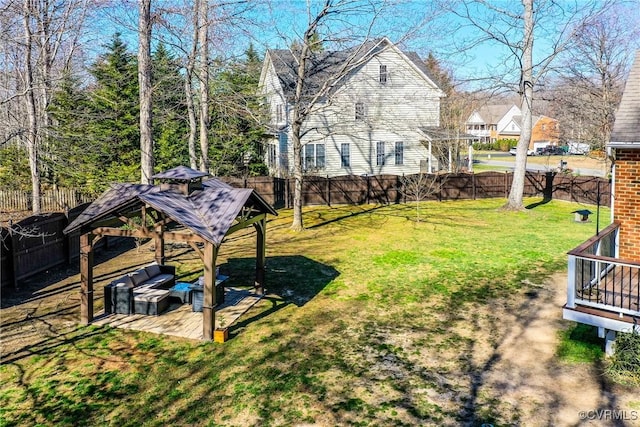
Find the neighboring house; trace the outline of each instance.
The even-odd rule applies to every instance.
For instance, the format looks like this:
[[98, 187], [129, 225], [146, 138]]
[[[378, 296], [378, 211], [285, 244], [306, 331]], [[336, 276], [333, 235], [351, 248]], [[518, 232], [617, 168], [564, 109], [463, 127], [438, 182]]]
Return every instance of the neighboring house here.
[[606, 338], [608, 353], [617, 331], [640, 330], [640, 241], [640, 186], [640, 51], [638, 51], [618, 109], [610, 140], [607, 147], [614, 160], [611, 201], [612, 207], [612, 224], [569, 253], [568, 284], [567, 302], [563, 310], [563, 318], [598, 327], [600, 336]]
[[[487, 105], [474, 111], [466, 121], [466, 129], [468, 133], [477, 136], [482, 143], [492, 143], [502, 139], [510, 139], [519, 140], [522, 130], [522, 113], [519, 107], [514, 104], [502, 104], [498, 105]], [[557, 120], [544, 116], [534, 116], [532, 118], [533, 125], [531, 142], [528, 148], [532, 150], [550, 145], [557, 145], [559, 141], [559, 124]]]
[[[302, 152], [304, 173], [331, 176], [345, 175], [406, 174], [424, 171], [435, 162], [428, 150], [429, 133], [424, 131], [439, 126], [440, 98], [445, 95], [429, 74], [424, 62], [414, 53], [402, 51], [387, 39], [383, 38], [368, 42], [357, 48], [357, 66], [334, 84], [326, 97], [321, 98], [303, 124]], [[277, 176], [288, 176], [293, 171], [293, 152], [291, 126], [293, 103], [297, 71], [296, 59], [290, 50], [267, 50], [260, 78], [260, 87], [270, 112], [272, 135], [266, 150], [266, 161], [271, 173]], [[352, 51], [320, 52], [312, 62], [307, 85], [312, 92], [329, 81], [355, 52], [355, 47]]]

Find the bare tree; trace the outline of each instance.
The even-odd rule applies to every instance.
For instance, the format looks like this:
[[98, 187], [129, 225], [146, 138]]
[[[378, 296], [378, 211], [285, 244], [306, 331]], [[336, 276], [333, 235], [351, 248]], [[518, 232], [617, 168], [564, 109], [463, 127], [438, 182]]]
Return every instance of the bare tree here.
[[[578, 34], [580, 28], [590, 22], [610, 6], [609, 2], [595, 0], [576, 4], [562, 4], [554, 1], [540, 0], [521, 0], [521, 8], [514, 3], [497, 3], [486, 0], [465, 0], [454, 3], [443, 2], [443, 7], [447, 8], [464, 23], [458, 28], [466, 34], [476, 34], [466, 38], [461, 46], [456, 46], [457, 50], [468, 52], [486, 43], [502, 48], [506, 53], [501, 57], [502, 62], [493, 66], [496, 73], [486, 78], [487, 84], [491, 84], [496, 90], [505, 89], [515, 90], [521, 98], [522, 128], [517, 150], [513, 182], [505, 208], [512, 210], [524, 209], [523, 196], [527, 157], [527, 149], [530, 143], [532, 131], [532, 113], [534, 97], [534, 87], [550, 70], [553, 62], [556, 58]], [[534, 62], [534, 37], [543, 38], [548, 49], [539, 51]], [[512, 87], [517, 80], [517, 87]]]
[[199, 70], [200, 117], [199, 115], [200, 133], [200, 171], [209, 172], [209, 143], [208, 139], [209, 123], [209, 54], [208, 37], [209, 21], [208, 0], [197, 0], [196, 5], [198, 18], [197, 37], [200, 50], [199, 61], [200, 59]]
[[37, 214], [40, 210], [40, 190], [43, 177], [43, 160], [51, 161], [53, 155], [47, 145], [50, 138], [51, 121], [49, 115], [49, 106], [52, 94], [64, 71], [69, 69], [76, 52], [83, 29], [88, 7], [86, 0], [72, 0], [62, 3], [50, 1], [10, 1], [0, 9], [2, 46], [0, 50], [2, 75], [0, 93], [0, 126], [5, 134], [0, 144], [11, 142], [26, 145], [28, 154], [32, 192], [32, 210]]
[[141, 160], [141, 183], [146, 184], [150, 184], [152, 180], [154, 161], [152, 131], [152, 94], [151, 71], [151, 34], [152, 30], [151, 13], [151, 0], [139, 0], [138, 49], [138, 73], [140, 108], [140, 138]]
[[580, 29], [575, 41], [562, 56], [554, 81], [546, 93], [553, 104], [555, 115], [562, 120], [563, 139], [587, 143], [595, 150], [603, 150], [608, 142], [614, 119], [615, 110], [620, 101], [625, 79], [630, 66], [633, 52], [640, 46], [640, 31], [635, 24], [639, 16], [637, 10], [626, 5], [618, 5]]
[[196, 2], [196, 13], [193, 14], [193, 27], [194, 31], [191, 48], [187, 53], [186, 57], [185, 72], [186, 72], [184, 86], [185, 84], [185, 95], [189, 127], [188, 146], [190, 165], [192, 169], [197, 169], [198, 161], [196, 147], [197, 119], [195, 109], [192, 86], [194, 79], [194, 71], [196, 58], [198, 47], [198, 37], [197, 37], [199, 25], [198, 15], [199, 2]]
[[421, 222], [420, 209], [421, 202], [441, 191], [447, 179], [447, 175], [435, 174], [428, 174], [420, 173], [418, 174], [409, 175], [401, 177], [401, 185], [397, 190], [407, 199], [415, 202], [416, 214], [415, 221]]
[[34, 75], [34, 66], [32, 56], [32, 52], [34, 48], [32, 24], [32, 18], [34, 14], [31, 0], [25, 0], [23, 13], [24, 25], [25, 61], [24, 77], [26, 109], [28, 120], [28, 125], [26, 135], [26, 141], [31, 175], [32, 189], [32, 211], [36, 214], [40, 213], [41, 209], [40, 203], [41, 185], [38, 154], [39, 131], [36, 107], [36, 101]]
[[[324, 0], [314, 13], [309, 2], [307, 9], [307, 24], [300, 39], [291, 44], [291, 50], [296, 66], [295, 70], [291, 70], [293, 75], [293, 97], [290, 101], [292, 105], [291, 118], [294, 190], [292, 230], [303, 230], [302, 203], [303, 164], [302, 147], [302, 139], [315, 129], [311, 126], [304, 126], [311, 115], [331, 105], [331, 94], [333, 89], [363, 61], [363, 55], [370, 33], [365, 31], [360, 37], [361, 43], [347, 51], [347, 56], [333, 57], [331, 53], [324, 53], [324, 43], [330, 43], [334, 46], [347, 42], [354, 42], [354, 36], [349, 32], [342, 34], [327, 32], [323, 37], [320, 28], [329, 29], [332, 18], [344, 23], [350, 15], [361, 15], [365, 12], [370, 13], [370, 23], [375, 22], [381, 10], [374, 5], [356, 0]], [[322, 79], [317, 78], [318, 73], [322, 73]], [[370, 24], [367, 30], [371, 30]]]

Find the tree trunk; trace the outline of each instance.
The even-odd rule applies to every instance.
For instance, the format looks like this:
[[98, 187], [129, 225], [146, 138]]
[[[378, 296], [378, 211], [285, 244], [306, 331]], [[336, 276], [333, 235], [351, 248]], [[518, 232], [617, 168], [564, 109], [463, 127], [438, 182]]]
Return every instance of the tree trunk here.
[[300, 231], [304, 228], [302, 214], [302, 186], [303, 176], [302, 153], [302, 143], [301, 139], [302, 129], [302, 124], [306, 115], [302, 110], [301, 102], [306, 76], [306, 64], [308, 56], [310, 52], [309, 44], [309, 40], [314, 31], [315, 27], [310, 27], [305, 34], [301, 49], [298, 65], [295, 98], [293, 113], [292, 129], [293, 143], [294, 179], [294, 188], [293, 219], [291, 229], [296, 231]]
[[32, 11], [30, 7], [30, 0], [25, 0], [23, 13], [24, 23], [25, 49], [25, 73], [24, 77], [25, 85], [25, 96], [28, 119], [28, 128], [26, 134], [26, 141], [29, 160], [32, 188], [32, 213], [39, 214], [41, 210], [40, 199], [41, 188], [39, 167], [38, 162], [38, 131], [36, 105], [34, 89], [33, 70], [32, 58], [33, 40], [31, 26]]
[[199, 0], [197, 13], [199, 22], [198, 31], [198, 42], [200, 49], [199, 83], [200, 101], [200, 146], [201, 150], [200, 157], [200, 171], [209, 173], [209, 159], [208, 155], [209, 145], [208, 141], [209, 119], [209, 100], [208, 75], [209, 71], [208, 62], [208, 0]]
[[198, 168], [198, 158], [196, 148], [197, 118], [195, 108], [193, 88], [194, 72], [198, 43], [199, 19], [199, 1], [196, 1], [193, 13], [193, 41], [191, 51], [187, 57], [185, 82], [184, 86], [188, 120], [189, 126], [188, 147], [190, 166], [193, 170]]
[[196, 119], [195, 106], [193, 100], [192, 84], [193, 78], [193, 59], [189, 57], [187, 66], [184, 86], [189, 126], [188, 147], [190, 166], [193, 170], [198, 168], [198, 161], [196, 149], [197, 117]]
[[151, 184], [154, 166], [154, 161], [152, 131], [152, 94], [151, 71], [151, 49], [150, 44], [152, 24], [151, 23], [151, 0], [140, 0], [139, 5], [139, 28], [138, 69], [140, 112], [140, 138], [141, 160], [141, 184]]
[[293, 170], [294, 182], [293, 218], [291, 229], [296, 231], [300, 231], [303, 229], [302, 204], [302, 183], [303, 179], [302, 158], [302, 147], [300, 139], [301, 125], [300, 121], [294, 121], [292, 126], [293, 136], [293, 152], [294, 166]]
[[512, 184], [507, 203], [504, 209], [515, 210], [520, 210], [524, 209], [523, 199], [524, 185], [526, 172], [527, 152], [531, 140], [532, 132], [532, 113], [533, 91], [533, 63], [532, 56], [534, 37], [533, 4], [533, 0], [521, 0], [524, 7], [524, 17], [523, 52], [521, 75], [521, 96], [522, 102], [521, 109], [522, 113], [523, 125], [520, 137], [517, 146], [516, 159]]

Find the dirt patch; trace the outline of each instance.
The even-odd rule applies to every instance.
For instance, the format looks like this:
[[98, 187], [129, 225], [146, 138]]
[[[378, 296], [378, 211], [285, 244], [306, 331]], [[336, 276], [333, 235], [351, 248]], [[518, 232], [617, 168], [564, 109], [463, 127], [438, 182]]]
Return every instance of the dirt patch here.
[[489, 369], [483, 372], [479, 381], [478, 393], [484, 394], [484, 399], [496, 399], [503, 408], [502, 413], [518, 410], [519, 415], [518, 424], [528, 426], [547, 425], [562, 426], [585, 425], [640, 425], [640, 420], [630, 419], [620, 423], [612, 417], [597, 419], [597, 411], [620, 411], [629, 418], [640, 414], [637, 410], [638, 396], [633, 392], [609, 383], [601, 372], [601, 367], [588, 364], [570, 364], [559, 361], [556, 356], [559, 340], [558, 332], [569, 324], [562, 319], [561, 307], [565, 303], [567, 274], [556, 274], [546, 283], [526, 293], [530, 301], [522, 307], [518, 316], [519, 320], [503, 326], [505, 335], [488, 360], [495, 360]]

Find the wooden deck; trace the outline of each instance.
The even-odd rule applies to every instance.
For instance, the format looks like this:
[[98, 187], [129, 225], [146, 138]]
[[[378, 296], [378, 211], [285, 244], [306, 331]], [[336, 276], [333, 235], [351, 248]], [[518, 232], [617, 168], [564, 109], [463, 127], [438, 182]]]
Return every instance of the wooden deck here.
[[[632, 269], [616, 266], [607, 276], [607, 280], [599, 286], [599, 290], [603, 293], [603, 304], [624, 308], [631, 310], [640, 311], [640, 300], [639, 271], [636, 269]], [[612, 285], [611, 287], [606, 285]]]
[[[620, 308], [640, 313], [640, 270], [627, 266], [617, 265], [608, 273], [594, 286], [581, 292], [579, 291], [577, 297], [586, 301], [605, 305], [611, 307], [614, 312], [616, 308]], [[578, 305], [581, 302], [577, 301]]]
[[[156, 316], [137, 314], [128, 315], [124, 314], [113, 314], [105, 315], [104, 312], [94, 319], [93, 324], [104, 326], [142, 331], [185, 338], [195, 340], [203, 340], [203, 321], [202, 312], [192, 312], [192, 305], [186, 304], [172, 303], [168, 310]], [[229, 327], [262, 298], [262, 296], [244, 289], [228, 287], [225, 290], [225, 302], [216, 308], [216, 327], [220, 326], [221, 319], [225, 320], [225, 326]]]

